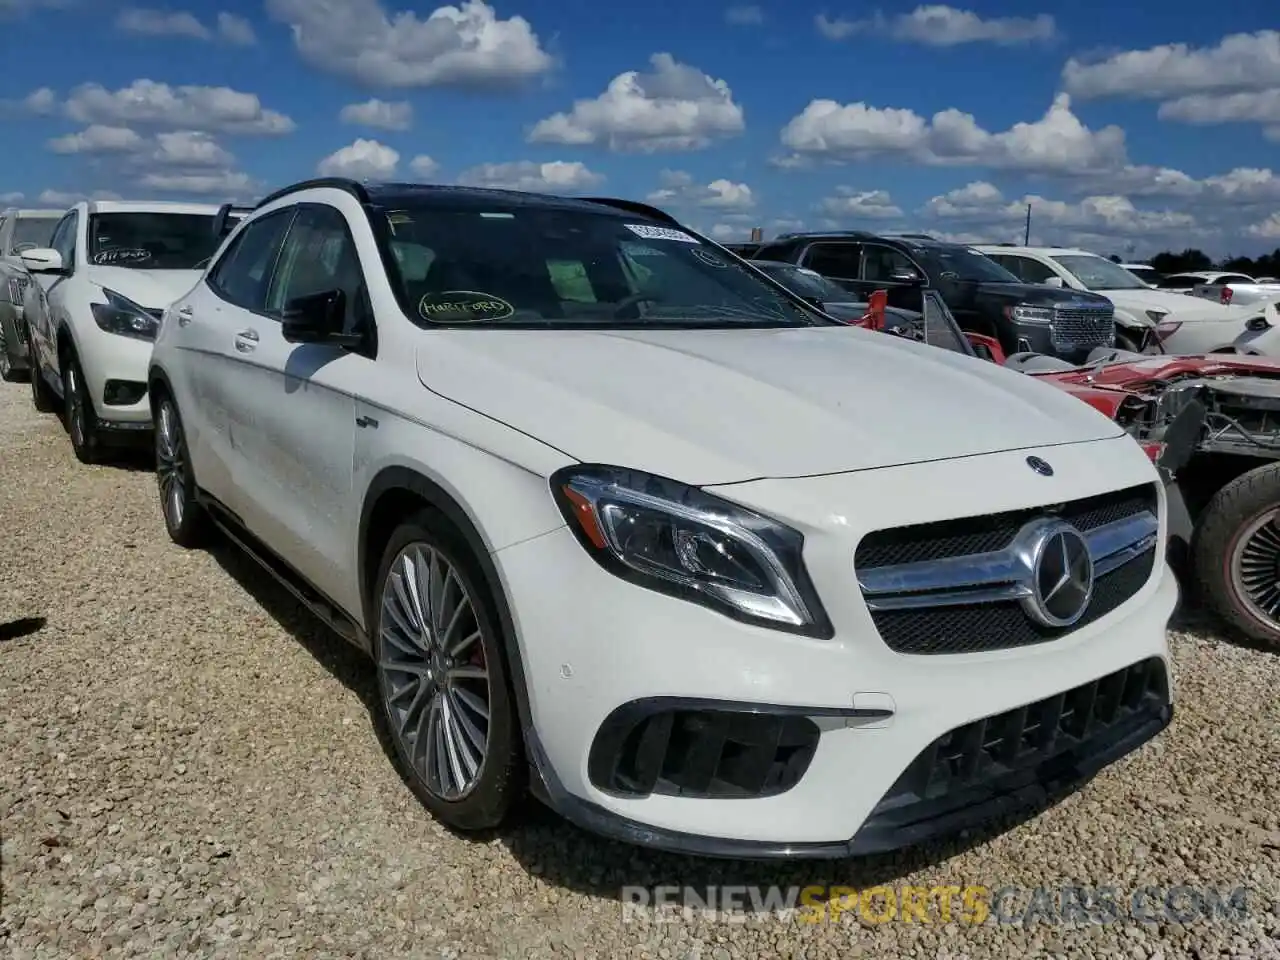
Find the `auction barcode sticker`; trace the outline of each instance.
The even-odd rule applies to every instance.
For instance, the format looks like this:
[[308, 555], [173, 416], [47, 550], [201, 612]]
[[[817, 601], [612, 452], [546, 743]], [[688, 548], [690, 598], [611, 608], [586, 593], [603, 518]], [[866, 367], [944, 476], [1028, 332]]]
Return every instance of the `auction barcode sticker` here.
[[626, 224], [627, 228], [638, 236], [650, 240], [669, 240], [697, 244], [701, 243], [697, 239], [682, 231], [671, 228], [640, 224]]

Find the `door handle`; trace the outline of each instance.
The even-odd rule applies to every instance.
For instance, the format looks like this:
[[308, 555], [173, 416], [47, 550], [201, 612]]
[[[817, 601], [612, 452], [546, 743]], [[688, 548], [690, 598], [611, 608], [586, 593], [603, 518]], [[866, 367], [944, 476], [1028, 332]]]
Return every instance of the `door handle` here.
[[255, 330], [247, 329], [236, 334], [234, 343], [237, 350], [241, 352], [249, 352], [256, 348], [260, 338]]
[[184, 306], [177, 311], [177, 321], [180, 326], [185, 326], [192, 321], [194, 314], [193, 308], [189, 306]]

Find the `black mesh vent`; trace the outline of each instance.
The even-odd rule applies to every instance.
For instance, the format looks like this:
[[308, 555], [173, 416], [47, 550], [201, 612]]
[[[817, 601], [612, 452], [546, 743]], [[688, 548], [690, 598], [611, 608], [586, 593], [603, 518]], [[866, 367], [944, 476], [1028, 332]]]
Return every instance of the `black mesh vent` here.
[[1085, 531], [1146, 511], [1156, 514], [1158, 502], [1156, 484], [1146, 484], [1122, 490], [1066, 503], [1058, 507], [1044, 507], [901, 527], [869, 533], [860, 542], [855, 555], [855, 568], [860, 570], [884, 566], [994, 551], [1006, 547], [1025, 523], [1039, 516], [1055, 515]]
[[821, 732], [808, 717], [719, 709], [664, 708], [642, 702], [620, 707], [605, 720], [592, 743], [588, 768], [590, 780], [600, 789], [629, 796], [660, 794], [707, 798], [753, 798], [780, 794], [798, 783], [812, 759]]
[[1168, 720], [1169, 692], [1164, 663], [1154, 657], [1049, 698], [959, 727], [936, 740], [914, 760], [874, 810], [871, 818], [879, 827], [902, 826], [945, 813], [947, 809], [968, 805], [980, 799], [976, 794], [1014, 788], [1020, 779], [1047, 779], [1056, 760], [1068, 769], [1083, 758], [1104, 751], [1151, 726]]

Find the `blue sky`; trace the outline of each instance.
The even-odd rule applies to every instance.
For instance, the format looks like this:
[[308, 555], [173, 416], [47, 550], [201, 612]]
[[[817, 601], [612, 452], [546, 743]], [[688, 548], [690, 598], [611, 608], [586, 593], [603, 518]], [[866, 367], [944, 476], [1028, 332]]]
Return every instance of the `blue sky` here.
[[404, 0], [189, 0], [133, 5], [105, 0], [0, 0], [7, 98], [0, 102], [0, 202], [64, 206], [79, 196], [245, 199], [319, 172], [648, 198], [722, 240], [799, 228], [920, 229], [969, 241], [1020, 240], [1026, 201], [1033, 205], [1032, 239], [1137, 257], [1169, 247], [1199, 246], [1217, 254], [1254, 254], [1280, 246], [1280, 33], [1261, 0], [1222, 0], [1210, 10], [1183, 0], [1128, 5], [989, 0], [960, 6], [703, 0], [618, 6], [583, 0], [477, 0], [454, 7]]

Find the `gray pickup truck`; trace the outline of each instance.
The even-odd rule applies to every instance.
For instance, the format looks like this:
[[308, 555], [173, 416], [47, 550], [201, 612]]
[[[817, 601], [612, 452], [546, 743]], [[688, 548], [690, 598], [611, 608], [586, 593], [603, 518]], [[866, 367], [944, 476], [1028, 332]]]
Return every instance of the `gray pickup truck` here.
[[23, 312], [23, 301], [26, 287], [32, 280], [21, 259], [22, 250], [48, 247], [55, 227], [64, 213], [60, 210], [11, 208], [0, 212], [0, 379], [11, 381], [19, 374], [29, 372], [28, 348]]

